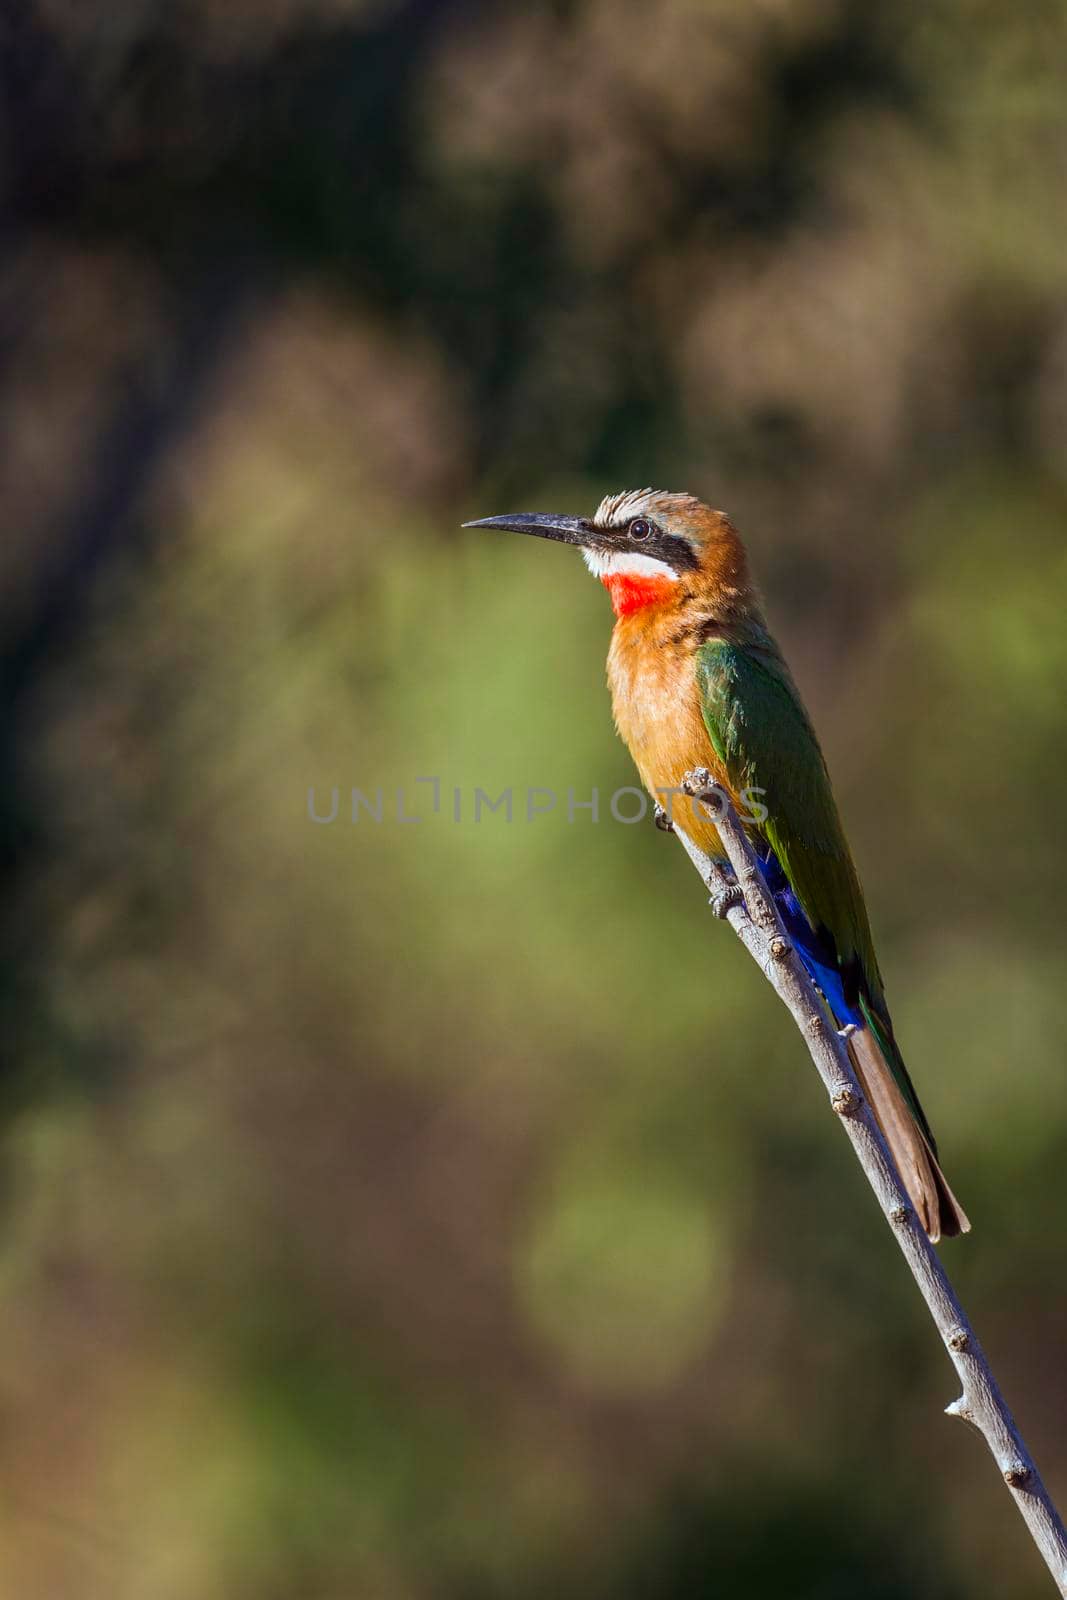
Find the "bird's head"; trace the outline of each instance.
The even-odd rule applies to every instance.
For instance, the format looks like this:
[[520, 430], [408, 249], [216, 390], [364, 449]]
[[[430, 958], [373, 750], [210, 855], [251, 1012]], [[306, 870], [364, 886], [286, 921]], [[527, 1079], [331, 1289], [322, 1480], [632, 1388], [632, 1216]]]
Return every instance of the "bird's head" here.
[[608, 495], [590, 518], [541, 513], [522, 513], [490, 517], [466, 523], [464, 527], [493, 528], [527, 534], [580, 547], [587, 567], [608, 589], [618, 617], [655, 607], [674, 607], [706, 593], [737, 601], [749, 588], [744, 549], [728, 518], [690, 495], [645, 489]]

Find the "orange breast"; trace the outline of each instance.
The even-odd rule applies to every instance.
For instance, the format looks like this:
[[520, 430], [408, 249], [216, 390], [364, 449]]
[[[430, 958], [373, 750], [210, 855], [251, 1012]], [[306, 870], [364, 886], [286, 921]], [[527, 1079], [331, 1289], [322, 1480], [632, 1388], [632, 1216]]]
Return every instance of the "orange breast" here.
[[[664, 806], [669, 805], [665, 791], [679, 788], [684, 775], [694, 767], [705, 766], [725, 785], [726, 775], [713, 747], [701, 715], [694, 650], [672, 642], [678, 623], [648, 615], [621, 618], [614, 630], [608, 660], [608, 673], [615, 723], [634, 760], [646, 789]], [[670, 807], [674, 820], [703, 848], [716, 855], [723, 854], [716, 827], [684, 797], [675, 794]]]

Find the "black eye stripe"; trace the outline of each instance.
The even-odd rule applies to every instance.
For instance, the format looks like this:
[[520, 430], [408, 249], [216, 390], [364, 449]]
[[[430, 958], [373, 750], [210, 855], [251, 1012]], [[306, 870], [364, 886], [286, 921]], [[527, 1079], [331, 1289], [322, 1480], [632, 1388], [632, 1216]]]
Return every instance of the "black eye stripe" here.
[[[629, 540], [640, 547], [644, 553], [654, 555], [668, 564], [677, 572], [700, 570], [700, 561], [689, 541], [682, 537], [666, 533], [649, 518], [634, 518], [627, 525], [590, 523], [590, 527], [597, 533], [606, 538], [617, 548], [615, 541]], [[649, 532], [634, 539], [633, 530], [635, 522], [648, 528]]]
[[686, 539], [671, 535], [660, 535], [657, 541], [658, 548], [662, 553], [665, 560], [678, 572], [699, 570], [700, 562], [692, 547]]

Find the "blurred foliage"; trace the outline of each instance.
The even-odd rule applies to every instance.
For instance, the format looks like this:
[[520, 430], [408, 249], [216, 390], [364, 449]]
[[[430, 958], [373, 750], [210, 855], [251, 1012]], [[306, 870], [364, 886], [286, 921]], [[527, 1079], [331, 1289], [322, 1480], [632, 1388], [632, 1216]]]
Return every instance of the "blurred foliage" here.
[[[15, 0], [5, 14], [4, 492], [2, 793], [6, 996], [0, 1590], [26, 1599], [493, 1600], [531, 1596], [1040, 1596], [1045, 1578], [980, 1444], [940, 1422], [952, 1378], [784, 1014], [707, 909], [683, 854], [651, 828], [611, 821], [606, 797], [634, 778], [607, 716], [605, 598], [563, 551], [458, 531], [462, 517], [521, 507], [586, 511], [605, 490], [653, 482], [727, 505], [747, 535], [773, 618], [822, 733], [867, 887], [900, 1036], [975, 1230], [949, 1260], [1052, 1487], [1066, 1495], [1064, 945], [1067, 268], [1063, 252], [1067, 18], [1059, 5], [909, 0], [885, 12], [848, 0], [532, 0], [115, 1]], [[559, 806], [527, 821], [526, 790], [549, 788]], [[473, 807], [513, 786], [515, 816]], [[349, 820], [353, 787], [383, 811]], [[566, 810], [599, 788], [604, 814]]]

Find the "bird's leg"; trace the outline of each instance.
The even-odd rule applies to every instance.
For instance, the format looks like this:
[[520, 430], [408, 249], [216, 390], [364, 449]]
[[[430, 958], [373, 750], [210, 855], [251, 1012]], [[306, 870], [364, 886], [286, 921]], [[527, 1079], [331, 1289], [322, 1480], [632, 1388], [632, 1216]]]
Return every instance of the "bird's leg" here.
[[[681, 781], [682, 792], [691, 797], [694, 807], [699, 804], [708, 819], [718, 822], [720, 818], [732, 815], [729, 793], [707, 767], [696, 767], [686, 772]], [[754, 921], [762, 923], [758, 914], [763, 902], [758, 896], [754, 906], [746, 899], [744, 890], [731, 869], [729, 876], [720, 866], [716, 880], [706, 879], [707, 886], [712, 892], [709, 904], [715, 916], [724, 920], [732, 908], [745, 905]], [[770, 894], [758, 863], [753, 860], [752, 874], [758, 877], [762, 893], [765, 897]], [[772, 954], [787, 953], [789, 947], [779, 935], [771, 946]], [[777, 918], [772, 910], [771, 919], [777, 927]], [[774, 928], [765, 927], [763, 932], [772, 933]]]
[[[709, 905], [714, 915], [721, 920], [725, 919], [732, 908], [745, 903], [743, 890], [732, 873], [728, 874], [722, 865], [715, 863], [710, 874], [705, 881], [710, 893]], [[681, 792], [699, 801], [715, 797], [723, 792], [707, 767], [698, 767], [686, 772], [681, 783]]]

